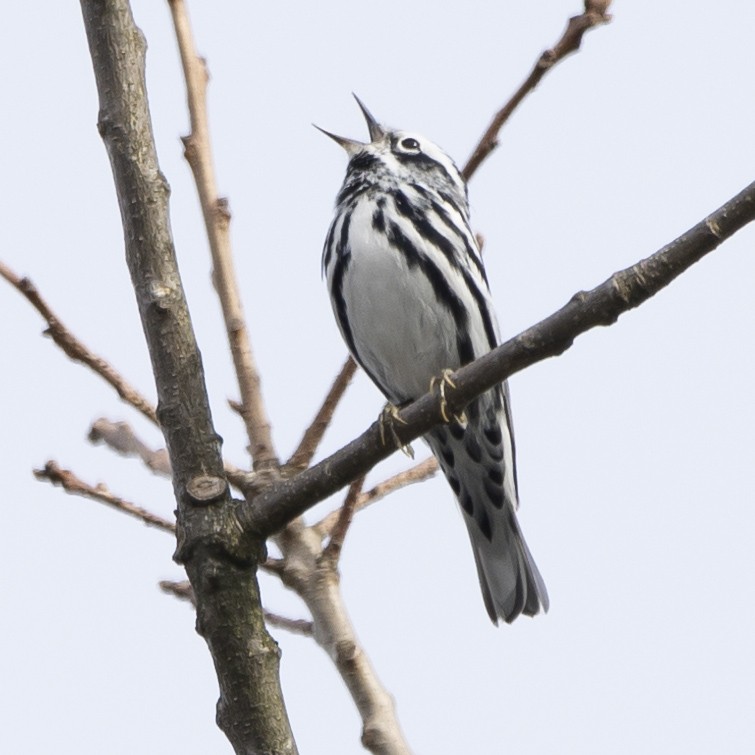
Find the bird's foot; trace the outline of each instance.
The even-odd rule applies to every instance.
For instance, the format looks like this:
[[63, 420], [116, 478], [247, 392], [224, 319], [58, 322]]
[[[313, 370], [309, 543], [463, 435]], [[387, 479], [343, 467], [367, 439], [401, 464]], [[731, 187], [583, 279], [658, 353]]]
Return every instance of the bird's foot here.
[[382, 445], [386, 445], [386, 435], [389, 434], [394, 445], [409, 457], [414, 460], [414, 453], [411, 444], [403, 445], [399, 438], [395, 428], [396, 424], [406, 424], [406, 422], [400, 415], [399, 407], [389, 402], [385, 406], [379, 418], [379, 428]]
[[452, 378], [453, 370], [449, 369], [444, 369], [439, 377], [433, 377], [430, 382], [430, 392], [434, 391], [437, 384], [440, 398], [440, 409], [442, 417], [445, 423], [450, 424], [453, 420], [465, 427], [468, 421], [464, 412], [458, 415], [452, 415], [449, 417], [446, 395], [447, 386], [454, 390], [457, 387]]

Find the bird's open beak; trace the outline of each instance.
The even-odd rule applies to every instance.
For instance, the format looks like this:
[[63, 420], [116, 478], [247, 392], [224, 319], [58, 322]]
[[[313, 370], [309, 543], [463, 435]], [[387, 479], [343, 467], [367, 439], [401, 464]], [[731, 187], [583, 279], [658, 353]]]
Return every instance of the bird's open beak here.
[[385, 129], [382, 127], [358, 97], [352, 93], [364, 116], [367, 123], [368, 128], [371, 141], [374, 142], [378, 141], [384, 137], [386, 133]]
[[339, 136], [323, 129], [315, 124], [312, 125], [324, 134], [332, 139], [342, 147], [343, 147], [349, 156], [352, 157], [360, 151], [365, 145], [364, 143], [344, 137]]
[[[363, 114], [367, 123], [371, 142], [377, 142], [385, 136], [386, 132], [358, 97], [353, 95]], [[332, 139], [348, 152], [346, 153], [351, 157], [358, 153], [366, 144], [359, 141], [336, 135], [314, 124], [317, 129]]]

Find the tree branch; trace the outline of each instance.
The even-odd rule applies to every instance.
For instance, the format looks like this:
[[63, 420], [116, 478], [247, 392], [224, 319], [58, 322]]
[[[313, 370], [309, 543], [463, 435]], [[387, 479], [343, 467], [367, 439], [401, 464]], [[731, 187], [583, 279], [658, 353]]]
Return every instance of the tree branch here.
[[130, 425], [125, 422], [112, 422], [104, 418], [99, 418], [91, 426], [88, 435], [89, 441], [94, 444], [103, 443], [111, 449], [122, 456], [139, 458], [149, 470], [159, 475], [170, 477], [172, 473], [169, 457], [165, 449], [152, 450], [141, 439], [137, 437]]
[[295, 523], [287, 527], [277, 539], [284, 557], [277, 570], [283, 582], [292, 589], [305, 601], [313, 620], [313, 637], [331, 658], [345, 683], [362, 719], [362, 745], [375, 755], [409, 755], [409, 750], [398, 721], [393, 700], [380, 681], [357, 637], [343, 601], [335, 553], [327, 554], [322, 547], [322, 539], [313, 528], [299, 526]]
[[336, 521], [331, 531], [329, 542], [323, 550], [323, 557], [330, 560], [335, 568], [339, 560], [347, 532], [351, 524], [358, 500], [360, 499], [365, 477], [361, 476], [351, 483], [346, 497], [338, 513]]
[[517, 107], [529, 93], [533, 91], [548, 71], [571, 53], [579, 50], [584, 33], [597, 26], [607, 23], [611, 17], [607, 12], [611, 0], [585, 0], [585, 12], [570, 19], [562, 36], [553, 48], [544, 51], [538, 59], [530, 74], [509, 100], [496, 114], [461, 172], [467, 182], [483, 162], [498, 145], [498, 133]]
[[308, 467], [326, 430], [332, 419], [336, 407], [347, 389], [356, 370], [357, 365], [352, 358], [348, 357], [342, 367], [311, 424], [306, 430], [299, 445], [286, 464], [287, 468], [298, 470], [304, 469]]
[[[138, 457], [152, 471], [160, 475], [173, 477], [167, 450], [163, 448], [152, 450], [138, 437], [131, 426], [125, 422], [113, 422], [104, 418], [100, 418], [93, 423], [88, 434], [88, 439], [95, 444], [101, 442], [117, 453], [127, 457]], [[230, 483], [242, 491], [256, 487], [256, 475], [241, 469], [226, 461], [224, 465], [225, 475]]]
[[206, 100], [206, 93], [208, 77], [205, 61], [197, 55], [187, 11], [183, 0], [169, 0], [170, 7], [186, 82], [191, 131], [183, 140], [185, 156], [194, 176], [205, 222], [214, 269], [213, 279], [220, 301], [241, 396], [241, 413], [248, 435], [254, 469], [258, 471], [276, 468], [278, 463], [272, 440], [270, 424], [262, 397], [260, 376], [253, 355], [234, 269], [229, 230], [231, 216], [227, 200], [218, 196], [212, 158]]
[[[544, 320], [521, 333], [474, 362], [460, 369], [452, 377], [457, 389], [446, 393], [447, 412], [458, 415], [469, 402], [513, 374], [549, 357], [560, 355], [569, 348], [576, 337], [597, 326], [612, 325], [621, 314], [643, 303], [741, 228], [755, 219], [755, 183], [753, 183], [687, 232], [651, 256], [616, 274], [592, 290], [575, 294], [565, 306]], [[397, 450], [381, 443], [379, 423], [375, 422], [367, 431], [337, 452], [313, 467], [290, 479], [281, 481], [255, 499], [254, 504], [240, 507], [238, 513], [242, 526], [250, 532], [269, 533], [279, 531], [289, 521], [368, 471], [375, 464]], [[405, 424], [395, 423], [398, 440], [403, 446], [443, 421], [436, 395], [426, 394], [400, 412]]]
[[[416, 465], [393, 476], [377, 484], [369, 490], [360, 493], [355, 502], [353, 514], [382, 499], [393, 492], [409, 485], [424, 481], [434, 475], [439, 468], [435, 457], [430, 457]], [[340, 517], [342, 508], [331, 512], [320, 521], [312, 526], [322, 537], [330, 536]]]
[[146, 524], [172, 534], [176, 532], [175, 524], [137, 505], [123, 499], [110, 492], [106, 486], [101, 483], [96, 486], [92, 486], [84, 482], [74, 473], [59, 466], [56, 462], [51, 460], [47, 462], [43, 469], [34, 470], [35, 477], [39, 480], [45, 480], [55, 485], [61, 486], [67, 493], [82, 496], [105, 504], [131, 516], [138, 518]]
[[134, 24], [128, 0], [80, 0], [100, 102], [98, 125], [111, 163], [123, 224], [127, 259], [152, 363], [158, 394], [158, 418], [165, 437], [173, 471], [173, 485], [178, 508], [176, 561], [184, 564], [197, 600], [197, 628], [210, 647], [220, 687], [217, 720], [237, 753], [291, 755], [297, 752], [279, 687], [279, 648], [266, 631], [255, 570], [264, 542], [240, 534], [223, 469], [218, 436], [213, 427], [201, 363], [177, 267], [168, 217], [168, 187], [159, 169], [148, 108], [144, 70], [145, 41]]
[[82, 342], [78, 340], [53, 312], [30, 279], [26, 277], [22, 278], [18, 276], [2, 262], [0, 262], [0, 275], [25, 296], [47, 323], [48, 329], [44, 332], [65, 352], [68, 357], [89, 367], [108, 382], [123, 400], [138, 410], [148, 419], [155, 423], [157, 422], [154, 406], [124, 379], [106, 360], [90, 351]]

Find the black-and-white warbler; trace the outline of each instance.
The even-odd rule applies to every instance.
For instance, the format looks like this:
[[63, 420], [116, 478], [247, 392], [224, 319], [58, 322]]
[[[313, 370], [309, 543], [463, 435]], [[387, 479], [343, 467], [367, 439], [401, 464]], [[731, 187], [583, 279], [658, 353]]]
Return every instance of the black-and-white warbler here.
[[[454, 163], [439, 147], [417, 134], [383, 128], [357, 98], [368, 125], [370, 140], [367, 144], [324, 132], [344, 148], [350, 157], [346, 177], [336, 201], [336, 212], [324, 245], [323, 266], [337, 323], [352, 355], [390, 402], [398, 406], [422, 396], [445, 370], [460, 368], [498, 345], [498, 328], [479, 248], [470, 226], [466, 184]], [[485, 606], [492, 621], [512, 621], [522, 613], [530, 616], [548, 608], [547, 590], [520, 531], [515, 512], [518, 506], [515, 453], [508, 388], [505, 384], [485, 394], [466, 408], [465, 417], [435, 428], [425, 436], [460, 504], [469, 532]]]

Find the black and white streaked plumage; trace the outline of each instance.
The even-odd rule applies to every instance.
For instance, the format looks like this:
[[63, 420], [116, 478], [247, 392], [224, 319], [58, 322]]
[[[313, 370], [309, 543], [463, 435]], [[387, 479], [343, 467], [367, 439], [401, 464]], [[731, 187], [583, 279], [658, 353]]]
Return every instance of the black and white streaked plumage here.
[[[371, 141], [367, 144], [326, 133], [343, 147], [350, 157], [346, 177], [337, 199], [335, 216], [324, 244], [323, 265], [337, 322], [351, 354], [391, 403], [399, 406], [428, 392], [431, 382], [447, 369], [454, 370], [488, 352], [498, 344], [498, 329], [479, 248], [470, 226], [466, 185], [453, 161], [441, 149], [418, 134], [383, 128], [357, 99], [367, 121]], [[520, 531], [515, 512], [518, 506], [515, 454], [508, 390], [506, 383], [480, 397], [466, 408], [466, 424], [459, 421], [435, 428], [425, 436], [459, 502], [469, 532], [485, 606], [492, 621], [512, 621], [522, 613], [532, 616], [549, 607], [546, 588]]]

